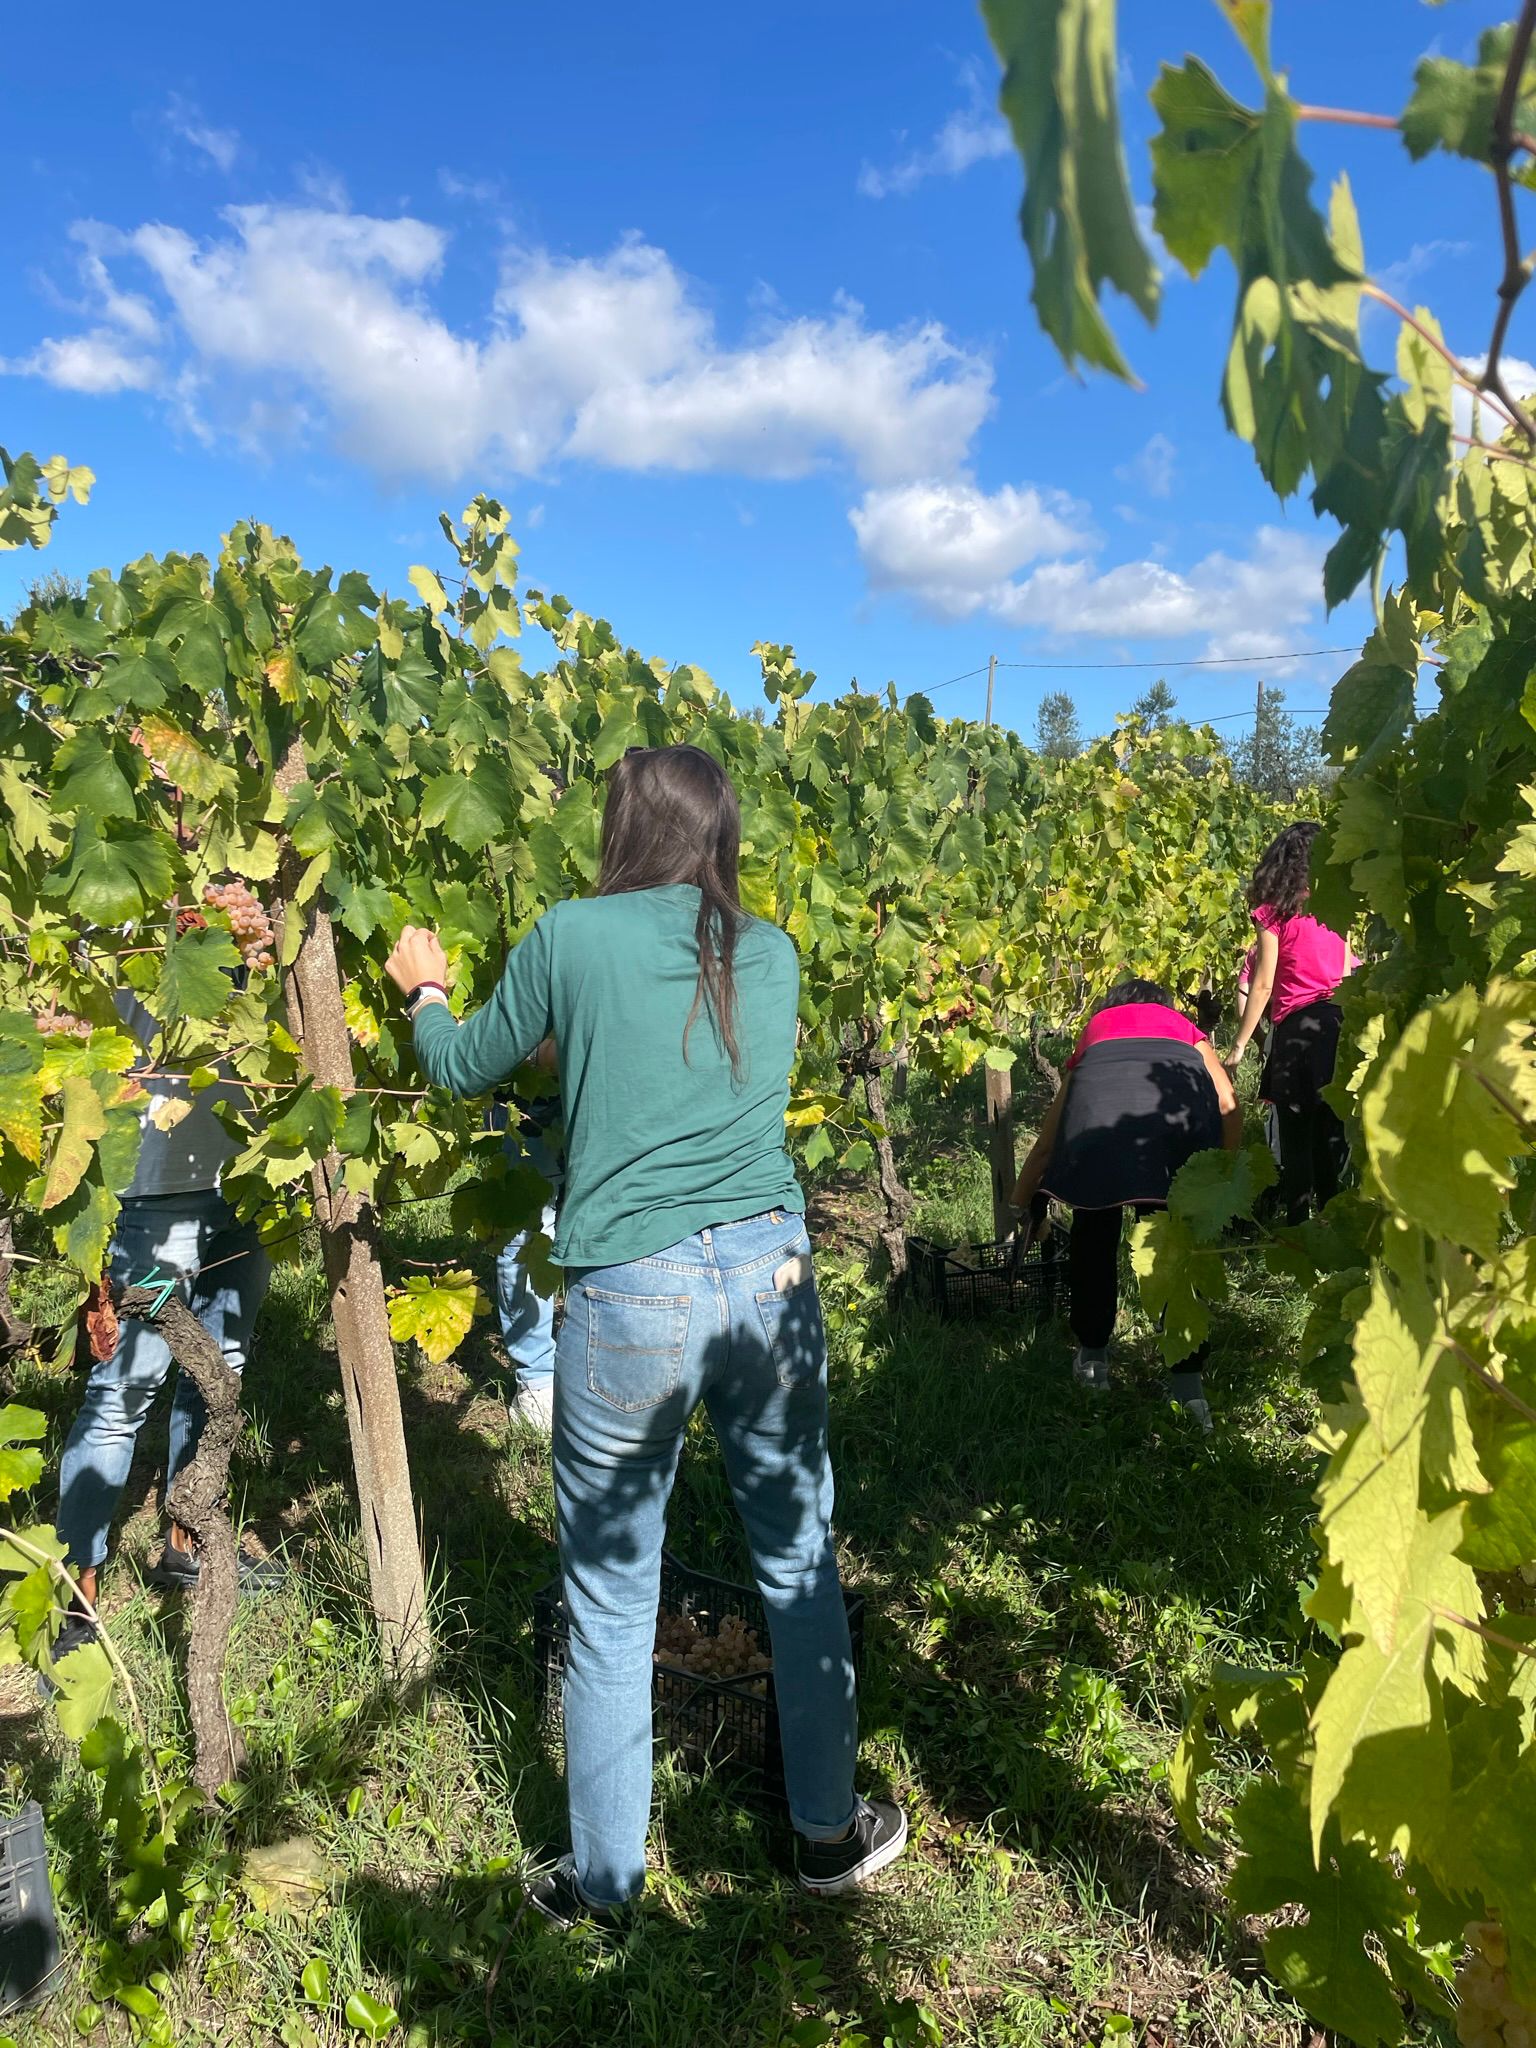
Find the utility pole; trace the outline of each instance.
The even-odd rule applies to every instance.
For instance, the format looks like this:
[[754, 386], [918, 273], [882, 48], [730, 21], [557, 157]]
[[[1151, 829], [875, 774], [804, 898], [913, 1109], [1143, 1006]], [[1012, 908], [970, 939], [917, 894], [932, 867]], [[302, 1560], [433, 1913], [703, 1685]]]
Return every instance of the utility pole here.
[[997, 661], [996, 654], [991, 654], [989, 658], [987, 679], [986, 705], [984, 723], [988, 728], [992, 724], [994, 684]]
[[1258, 679], [1256, 689], [1255, 729], [1252, 765], [1252, 778], [1256, 787], [1260, 786], [1260, 777], [1262, 742], [1262, 726], [1265, 686], [1263, 680]]

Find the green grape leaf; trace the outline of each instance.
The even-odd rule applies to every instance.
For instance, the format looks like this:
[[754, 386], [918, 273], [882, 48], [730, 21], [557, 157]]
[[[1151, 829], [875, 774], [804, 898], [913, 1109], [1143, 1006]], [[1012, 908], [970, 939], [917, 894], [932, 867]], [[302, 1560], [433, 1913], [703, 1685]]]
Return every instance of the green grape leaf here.
[[201, 801], [212, 801], [233, 790], [236, 783], [234, 771], [216, 760], [195, 740], [171, 719], [155, 712], [146, 712], [140, 726], [145, 751], [151, 759], [160, 763], [168, 780], [187, 794]]
[[1210, 1333], [1208, 1304], [1226, 1299], [1226, 1271], [1219, 1251], [1199, 1245], [1187, 1221], [1169, 1211], [1146, 1217], [1136, 1225], [1132, 1239], [1131, 1264], [1141, 1284], [1141, 1295], [1146, 1312], [1158, 1326], [1159, 1343], [1166, 1362], [1172, 1366], [1195, 1351]]
[[46, 899], [66, 899], [72, 914], [86, 921], [111, 926], [158, 912], [171, 894], [173, 871], [165, 843], [156, 832], [140, 824], [109, 824], [104, 832], [98, 831], [94, 818], [83, 813], [76, 821], [68, 862], [44, 881], [41, 892]]
[[229, 933], [215, 926], [202, 929], [195, 928], [178, 938], [173, 935], [168, 940], [158, 986], [145, 997], [145, 1008], [165, 1024], [183, 1016], [206, 1020], [218, 1019], [228, 1007], [234, 993], [231, 975], [241, 965], [241, 956]]
[[46, 1213], [67, 1199], [80, 1184], [94, 1156], [96, 1143], [107, 1131], [107, 1117], [99, 1096], [88, 1076], [67, 1075], [62, 1082], [63, 1118], [50, 1162], [40, 1205]]
[[454, 844], [473, 852], [504, 839], [516, 825], [512, 787], [491, 757], [483, 756], [468, 774], [448, 772], [435, 777], [426, 786], [421, 809], [422, 822], [429, 826], [440, 825]]
[[114, 1683], [112, 1668], [104, 1647], [99, 1641], [84, 1643], [59, 1662], [52, 1665], [49, 1674], [57, 1690], [55, 1705], [60, 1728], [70, 1739], [79, 1742], [103, 1716], [111, 1700]]
[[1281, 1986], [1317, 2021], [1363, 2047], [1398, 2043], [1404, 2036], [1403, 2016], [1387, 1977], [1367, 1952], [1367, 1940], [1399, 1928], [1408, 1917], [1411, 1904], [1400, 1880], [1359, 1843], [1342, 1844], [1331, 1830], [1321, 1863], [1314, 1859], [1306, 1811], [1294, 1790], [1275, 1779], [1262, 1775], [1251, 1782], [1235, 1814], [1243, 1852], [1228, 1885], [1228, 1898], [1239, 1913], [1269, 1916], [1289, 1907], [1301, 1907], [1306, 1920], [1270, 1929], [1264, 1940], [1265, 1961]]
[[[1493, 162], [1495, 111], [1509, 65], [1514, 26], [1508, 23], [1484, 30], [1479, 39], [1477, 65], [1469, 66], [1441, 56], [1423, 58], [1415, 72], [1415, 90], [1398, 124], [1409, 154], [1417, 161], [1436, 149], [1484, 164]], [[1536, 65], [1528, 59], [1515, 105], [1513, 128], [1528, 131], [1536, 124]]]
[[390, 1333], [397, 1343], [414, 1339], [430, 1362], [438, 1365], [450, 1357], [468, 1333], [476, 1316], [489, 1313], [490, 1305], [471, 1272], [461, 1270], [437, 1276], [416, 1273], [408, 1277], [404, 1289], [392, 1294], [389, 1304]]
[[1125, 294], [1148, 321], [1156, 316], [1159, 294], [1158, 273], [1138, 227], [1126, 173], [1120, 128], [1114, 0], [983, 0], [983, 16], [1004, 69], [1001, 104], [1023, 162], [1026, 188], [1019, 218], [1035, 276], [1031, 296], [1042, 325], [1070, 367], [1082, 361], [1126, 379], [1131, 375], [1100, 308], [1099, 295], [1106, 282]]
[[154, 642], [139, 648], [124, 648], [99, 672], [97, 689], [114, 705], [145, 712], [157, 709], [165, 702], [167, 692], [177, 688], [178, 678], [175, 660], [169, 649]]
[[1473, 1575], [1454, 1555], [1462, 1534], [1462, 1511], [1456, 1507], [1431, 1520], [1420, 1518], [1413, 1532], [1391, 1649], [1368, 1637], [1346, 1649], [1313, 1713], [1312, 1728], [1316, 1746], [1311, 1781], [1311, 1819], [1314, 1849], [1320, 1859], [1323, 1836], [1332, 1817], [1346, 1838], [1365, 1837], [1382, 1853], [1423, 1854], [1426, 1838], [1436, 1834], [1448, 1812], [1451, 1788], [1451, 1755], [1438, 1687], [1431, 1669], [1431, 1654], [1442, 1612], [1460, 1612]]
[[408, 579], [425, 606], [435, 616], [451, 608], [447, 593], [439, 577], [429, 568], [422, 565], [414, 565], [408, 569]]
[[62, 811], [83, 811], [98, 820], [135, 817], [136, 807], [133, 785], [114, 746], [102, 732], [92, 727], [83, 727], [61, 746], [55, 756], [51, 788], [54, 804]]
[[1512, 1184], [1511, 1159], [1531, 1152], [1518, 1121], [1536, 1107], [1536, 1058], [1530, 1046], [1536, 991], [1515, 983], [1496, 983], [1482, 996], [1469, 987], [1414, 1015], [1362, 1100], [1362, 1122], [1371, 1164], [1393, 1206], [1408, 1220], [1491, 1259], [1497, 1247], [1505, 1191]]
[[1170, 1187], [1168, 1213], [1183, 1220], [1197, 1243], [1214, 1244], [1233, 1220], [1250, 1214], [1258, 1195], [1274, 1184], [1278, 1171], [1270, 1147], [1257, 1144], [1236, 1151], [1208, 1150], [1193, 1155], [1176, 1174]]

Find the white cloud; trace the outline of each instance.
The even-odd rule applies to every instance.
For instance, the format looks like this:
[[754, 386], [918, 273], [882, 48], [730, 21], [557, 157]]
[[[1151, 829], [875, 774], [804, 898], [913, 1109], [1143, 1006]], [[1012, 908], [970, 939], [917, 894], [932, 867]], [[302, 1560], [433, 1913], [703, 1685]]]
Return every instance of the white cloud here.
[[240, 150], [240, 138], [236, 130], [216, 127], [206, 121], [197, 107], [172, 94], [168, 102], [164, 118], [165, 124], [172, 134], [211, 160], [218, 169], [227, 174], [232, 169]]
[[856, 187], [862, 196], [874, 199], [906, 195], [930, 177], [958, 177], [980, 162], [1008, 155], [1012, 144], [1008, 129], [989, 100], [979, 67], [972, 63], [963, 72], [968, 94], [967, 105], [951, 114], [927, 144], [912, 150], [885, 170], [866, 162], [861, 168]]
[[1123, 482], [1141, 484], [1152, 497], [1164, 499], [1171, 495], [1175, 472], [1176, 447], [1161, 431], [1153, 434], [1136, 456], [1129, 462], [1116, 468], [1115, 477]]
[[[1487, 401], [1478, 402], [1470, 390], [1459, 383], [1453, 386], [1452, 397], [1453, 431], [1467, 437], [1473, 433], [1474, 405], [1478, 414], [1477, 426], [1481, 439], [1497, 441], [1504, 425], [1502, 415]], [[1500, 371], [1505, 384], [1517, 399], [1524, 400], [1536, 396], [1536, 365], [1503, 352], [1500, 358]], [[1481, 375], [1487, 360], [1486, 353], [1460, 359], [1463, 370], [1474, 380]]]
[[1009, 623], [1066, 635], [1127, 639], [1172, 639], [1204, 634], [1212, 659], [1268, 653], [1316, 615], [1320, 600], [1324, 538], [1265, 525], [1256, 532], [1252, 551], [1244, 558], [1216, 551], [1182, 572], [1149, 558], [1101, 569], [1084, 559], [1045, 563], [1010, 588], [998, 614]]
[[962, 480], [923, 482], [870, 491], [849, 514], [872, 587], [904, 592], [925, 609], [943, 618], [987, 617], [1010, 627], [1067, 638], [1092, 637], [1125, 641], [1194, 639], [1203, 636], [1208, 657], [1220, 661], [1281, 650], [1318, 615], [1324, 538], [1270, 526], [1260, 527], [1246, 556], [1214, 552], [1183, 571], [1151, 557], [1102, 567], [1086, 509], [1063, 494], [1010, 486], [989, 494]]
[[110, 395], [129, 390], [148, 390], [156, 381], [157, 367], [153, 360], [132, 352], [117, 333], [107, 328], [94, 328], [72, 336], [44, 338], [29, 355], [0, 361], [0, 373], [38, 377], [58, 389], [86, 395]]
[[954, 619], [985, 610], [1000, 612], [1015, 587], [1009, 580], [1031, 562], [1081, 549], [1087, 542], [1087, 511], [1062, 493], [1007, 486], [990, 495], [964, 479], [950, 482], [921, 482], [870, 491], [849, 514], [872, 587], [907, 591], [930, 610]]
[[[380, 219], [326, 207], [254, 205], [228, 209], [225, 231], [205, 241], [160, 223], [114, 238], [89, 229], [93, 251], [140, 263], [156, 288], [158, 316], [145, 300], [118, 297], [161, 321], [179, 358], [165, 382], [196, 395], [202, 426], [231, 432], [254, 399], [301, 419], [323, 417], [341, 449], [384, 475], [456, 478], [485, 463], [533, 473], [564, 456], [621, 468], [800, 476], [827, 460], [848, 462], [869, 484], [957, 470], [991, 404], [991, 364], [954, 344], [936, 323], [900, 331], [869, 327], [859, 306], [840, 301], [827, 316], [759, 315], [752, 338], [735, 347], [721, 343], [711, 311], [663, 251], [632, 238], [605, 255], [567, 260], [541, 251], [509, 251], [487, 319], [455, 328], [429, 300], [449, 246], [445, 231], [415, 218]], [[201, 410], [216, 394], [226, 416], [210, 422]], [[48, 374], [41, 351], [31, 367]], [[119, 289], [102, 267], [103, 288]]]
[[[1444, 260], [1461, 258], [1471, 253], [1474, 245], [1466, 241], [1437, 238], [1426, 242], [1413, 244], [1405, 257], [1375, 273], [1377, 283], [1393, 296], [1401, 299], [1408, 285]], [[1375, 302], [1366, 299], [1361, 312], [1376, 311]]]
[[499, 180], [459, 174], [448, 168], [440, 168], [437, 174], [437, 184], [445, 197], [459, 199], [475, 204], [489, 204], [501, 197], [502, 188]]

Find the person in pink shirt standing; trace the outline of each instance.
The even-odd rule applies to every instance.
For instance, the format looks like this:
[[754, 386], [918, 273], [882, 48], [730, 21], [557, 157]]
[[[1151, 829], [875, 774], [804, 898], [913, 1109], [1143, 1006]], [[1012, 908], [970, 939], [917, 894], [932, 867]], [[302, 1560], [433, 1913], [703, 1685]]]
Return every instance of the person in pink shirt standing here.
[[1301, 821], [1282, 830], [1260, 859], [1247, 894], [1257, 932], [1257, 955], [1237, 1036], [1224, 1064], [1234, 1077], [1268, 1009], [1272, 1029], [1259, 1091], [1274, 1107], [1279, 1127], [1281, 1207], [1288, 1223], [1302, 1221], [1312, 1203], [1320, 1210], [1337, 1192], [1348, 1163], [1348, 1141], [1342, 1122], [1321, 1094], [1334, 1077], [1342, 1015], [1334, 993], [1357, 963], [1346, 941], [1307, 913], [1311, 845], [1321, 828], [1317, 821]]

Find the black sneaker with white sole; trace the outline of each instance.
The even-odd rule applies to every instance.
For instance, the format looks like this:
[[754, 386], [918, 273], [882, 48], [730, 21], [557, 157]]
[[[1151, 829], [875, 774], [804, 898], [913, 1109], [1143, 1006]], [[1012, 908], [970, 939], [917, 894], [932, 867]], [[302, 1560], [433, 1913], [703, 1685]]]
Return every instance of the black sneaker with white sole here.
[[[237, 1555], [237, 1585], [241, 1594], [258, 1594], [279, 1590], [287, 1578], [289, 1568], [276, 1556], [259, 1557], [243, 1546]], [[178, 1549], [167, 1540], [160, 1559], [145, 1575], [149, 1583], [161, 1588], [191, 1591], [199, 1582], [200, 1562], [194, 1553]]]
[[556, 1857], [528, 1882], [527, 1901], [544, 1919], [567, 1931], [587, 1924], [608, 1932], [622, 1932], [633, 1916], [633, 1905], [606, 1907], [589, 1902], [581, 1892], [576, 1880], [573, 1855], [566, 1853]]
[[892, 1801], [860, 1799], [850, 1834], [837, 1841], [815, 1841], [797, 1835], [797, 1880], [801, 1890], [818, 1895], [835, 1895], [856, 1889], [902, 1854], [907, 1840], [906, 1814]]

